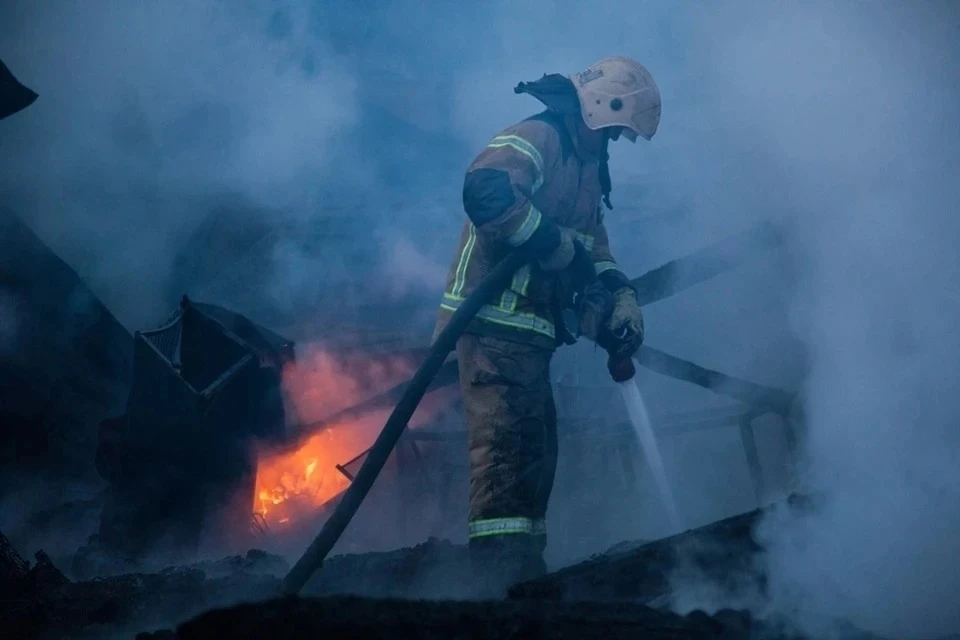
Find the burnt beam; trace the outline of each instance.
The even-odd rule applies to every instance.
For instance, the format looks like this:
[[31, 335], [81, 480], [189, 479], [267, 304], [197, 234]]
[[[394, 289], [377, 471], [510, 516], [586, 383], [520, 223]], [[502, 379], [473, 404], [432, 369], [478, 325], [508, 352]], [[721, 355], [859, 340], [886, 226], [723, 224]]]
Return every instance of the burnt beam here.
[[668, 262], [630, 281], [638, 292], [638, 303], [643, 306], [665, 299], [696, 285], [707, 281], [739, 266], [747, 259], [765, 250], [778, 247], [782, 244], [782, 238], [773, 223], [765, 222], [680, 258]]
[[638, 351], [637, 360], [641, 366], [665, 376], [693, 384], [736, 400], [755, 408], [785, 416], [791, 413], [794, 402], [794, 395], [786, 391], [743, 380], [693, 363], [645, 345]]

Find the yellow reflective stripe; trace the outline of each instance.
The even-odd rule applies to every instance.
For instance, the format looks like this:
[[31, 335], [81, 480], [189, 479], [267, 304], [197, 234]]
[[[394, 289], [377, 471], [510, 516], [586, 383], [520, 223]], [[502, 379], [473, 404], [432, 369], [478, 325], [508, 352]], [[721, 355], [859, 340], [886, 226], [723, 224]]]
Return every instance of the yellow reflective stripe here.
[[488, 148], [500, 148], [509, 147], [525, 155], [530, 158], [534, 165], [536, 170], [536, 174], [534, 182], [532, 186], [532, 193], [536, 193], [542, 185], [544, 181], [542, 156], [535, 146], [526, 140], [516, 135], [506, 135], [504, 136], [497, 136], [488, 144]]
[[509, 288], [505, 289], [501, 296], [499, 307], [504, 310], [514, 312], [518, 303], [519, 296], [526, 296], [528, 292], [532, 271], [529, 264], [523, 266], [515, 273]]
[[534, 522], [531, 518], [518, 517], [513, 518], [503, 518], [479, 520], [473, 521], [468, 524], [469, 532], [469, 538], [474, 538], [495, 535], [522, 534], [532, 534], [534, 527]]
[[510, 311], [515, 311], [518, 300], [518, 294], [526, 297], [531, 275], [531, 269], [529, 263], [520, 268], [514, 275], [510, 287], [503, 292], [499, 306], [504, 309]]
[[476, 239], [476, 230], [473, 224], [470, 224], [468, 238], [461, 253], [456, 273], [454, 284], [450, 292], [458, 296], [462, 293], [465, 283], [466, 274], [469, 262], [471, 258]]
[[[555, 334], [553, 323], [532, 313], [519, 312], [488, 304], [483, 306], [476, 316], [487, 321], [517, 329], [532, 331], [554, 338]], [[445, 292], [440, 308], [451, 312], [455, 312], [464, 298]]]
[[553, 323], [530, 313], [510, 312], [491, 305], [486, 305], [478, 312], [477, 317], [498, 324], [514, 328], [536, 332], [555, 339], [555, 333]]
[[501, 298], [500, 307], [505, 310], [513, 312], [516, 308], [520, 296], [526, 296], [530, 281], [531, 275], [531, 270], [530, 265], [525, 265], [515, 273], [509, 288], [505, 290]]
[[520, 293], [520, 295], [527, 296], [532, 273], [530, 265], [527, 264], [517, 271], [513, 278], [511, 286], [512, 290]]
[[600, 261], [595, 263], [595, 270], [597, 275], [609, 270], [618, 269], [618, 265], [612, 261]]
[[533, 144], [521, 137], [516, 135], [495, 136], [488, 147], [497, 148], [510, 147], [529, 157], [533, 162], [537, 170], [538, 176], [542, 176], [544, 163], [540, 153]]
[[528, 241], [540, 225], [542, 218], [541, 213], [531, 204], [523, 221], [517, 230], [506, 238], [507, 243], [514, 247], [517, 247]]

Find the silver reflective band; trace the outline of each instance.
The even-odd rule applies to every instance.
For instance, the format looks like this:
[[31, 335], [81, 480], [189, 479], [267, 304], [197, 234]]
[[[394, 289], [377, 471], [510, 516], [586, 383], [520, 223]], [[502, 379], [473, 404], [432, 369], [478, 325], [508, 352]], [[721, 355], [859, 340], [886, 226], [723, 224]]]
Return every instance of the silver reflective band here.
[[499, 518], [497, 519], [480, 520], [469, 523], [469, 537], [473, 538], [494, 535], [521, 534], [529, 534], [532, 532], [533, 522], [530, 518]]
[[595, 263], [595, 271], [597, 275], [599, 275], [606, 271], [611, 270], [618, 269], [618, 265], [614, 262], [610, 261], [601, 261]]
[[541, 519], [534, 520], [529, 518], [516, 517], [514, 518], [499, 518], [473, 521], [469, 523], [469, 538], [475, 538], [494, 535], [527, 534], [532, 535], [546, 535], [546, 522]]

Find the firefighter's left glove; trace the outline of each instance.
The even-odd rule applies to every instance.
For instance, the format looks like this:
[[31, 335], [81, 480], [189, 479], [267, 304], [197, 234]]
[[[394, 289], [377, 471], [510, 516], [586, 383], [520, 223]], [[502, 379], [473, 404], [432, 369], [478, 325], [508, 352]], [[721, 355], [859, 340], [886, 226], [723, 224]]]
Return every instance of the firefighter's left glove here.
[[621, 342], [623, 346], [617, 350], [621, 353], [625, 351], [632, 355], [638, 350], [644, 340], [644, 323], [642, 311], [638, 304], [635, 290], [631, 287], [623, 287], [614, 293], [614, 303], [613, 310], [607, 324], [607, 328], [617, 342]]

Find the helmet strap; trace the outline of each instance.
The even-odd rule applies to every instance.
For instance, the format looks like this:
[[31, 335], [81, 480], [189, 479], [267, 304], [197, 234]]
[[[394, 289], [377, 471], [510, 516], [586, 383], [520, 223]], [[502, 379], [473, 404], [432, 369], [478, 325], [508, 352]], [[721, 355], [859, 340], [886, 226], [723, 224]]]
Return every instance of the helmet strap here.
[[609, 155], [608, 151], [609, 139], [609, 133], [605, 131], [603, 144], [601, 152], [599, 167], [599, 177], [601, 189], [604, 204], [609, 211], [613, 209], [610, 199], [610, 194], [612, 190], [612, 184], [609, 167]]

